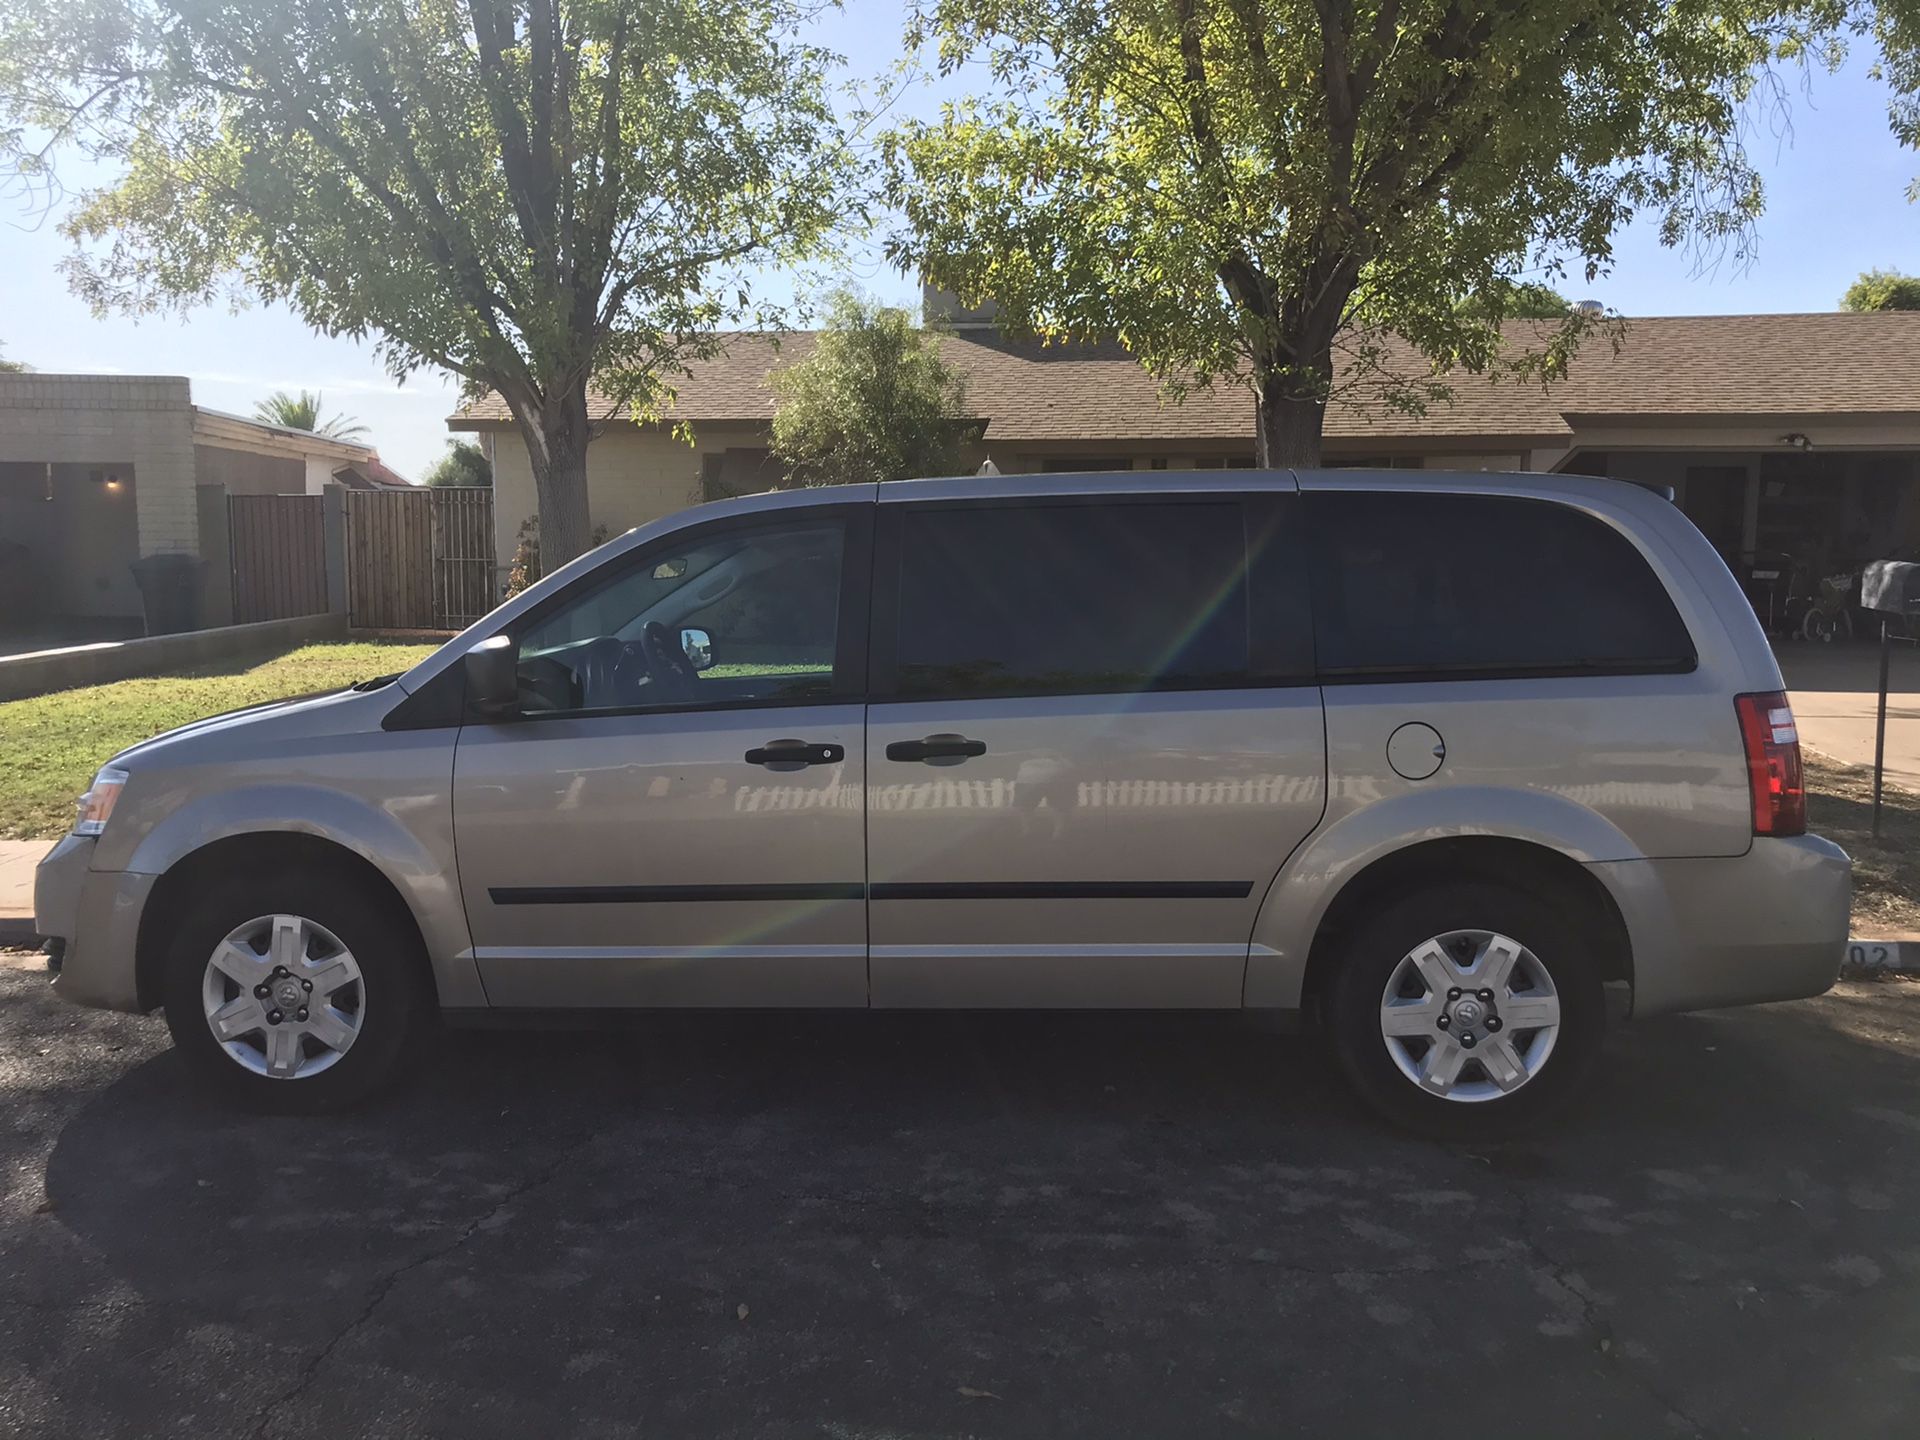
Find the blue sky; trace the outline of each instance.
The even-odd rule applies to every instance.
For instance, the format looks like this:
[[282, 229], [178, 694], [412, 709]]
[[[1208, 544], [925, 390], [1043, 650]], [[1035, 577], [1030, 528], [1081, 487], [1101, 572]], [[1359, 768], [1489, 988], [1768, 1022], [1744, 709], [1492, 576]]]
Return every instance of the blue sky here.
[[[1900, 149], [1887, 130], [1884, 94], [1861, 54], [1836, 75], [1821, 75], [1791, 97], [1791, 131], [1777, 135], [1763, 128], [1750, 145], [1766, 176], [1769, 198], [1757, 255], [1741, 270], [1725, 264], [1704, 275], [1689, 257], [1661, 248], [1650, 225], [1637, 224], [1619, 236], [1614, 273], [1589, 286], [1568, 284], [1577, 299], [1591, 294], [1627, 315], [1831, 310], [1856, 273], [1873, 266], [1920, 271], [1920, 209], [1906, 200], [1907, 184], [1920, 170], [1920, 156]], [[425, 372], [398, 384], [376, 362], [369, 347], [316, 335], [284, 309], [200, 310], [188, 317], [96, 318], [69, 293], [56, 268], [67, 247], [49, 223], [33, 229], [17, 214], [0, 212], [0, 343], [7, 356], [46, 370], [187, 374], [198, 403], [243, 414], [274, 388], [322, 390], [329, 409], [343, 409], [367, 423], [384, 457], [415, 478], [442, 452], [446, 439], [444, 418], [457, 401], [452, 383]], [[876, 76], [897, 57], [900, 0], [849, 0], [846, 11], [822, 23], [821, 42], [846, 55], [851, 76]], [[854, 270], [864, 288], [888, 298], [908, 299], [917, 288], [868, 256]], [[936, 97], [923, 90], [903, 100], [902, 112], [931, 112]], [[769, 289], [784, 288], [783, 277], [766, 276]]]

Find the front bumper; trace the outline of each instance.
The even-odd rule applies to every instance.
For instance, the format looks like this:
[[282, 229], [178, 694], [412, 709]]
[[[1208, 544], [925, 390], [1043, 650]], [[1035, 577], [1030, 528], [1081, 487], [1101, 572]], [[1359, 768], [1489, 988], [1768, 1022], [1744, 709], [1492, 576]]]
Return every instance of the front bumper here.
[[142, 1009], [135, 968], [139, 922], [157, 875], [94, 871], [90, 867], [95, 845], [93, 837], [67, 836], [40, 862], [35, 879], [35, 925], [41, 935], [60, 942], [61, 964], [54, 983], [61, 997], [86, 1006], [138, 1012]]
[[1635, 1016], [1809, 997], [1826, 992], [1837, 978], [1848, 938], [1851, 894], [1851, 860], [1841, 848], [1819, 836], [1755, 839], [1747, 855], [1737, 857], [1604, 862], [1590, 867], [1613, 894], [1628, 928], [1633, 954]]

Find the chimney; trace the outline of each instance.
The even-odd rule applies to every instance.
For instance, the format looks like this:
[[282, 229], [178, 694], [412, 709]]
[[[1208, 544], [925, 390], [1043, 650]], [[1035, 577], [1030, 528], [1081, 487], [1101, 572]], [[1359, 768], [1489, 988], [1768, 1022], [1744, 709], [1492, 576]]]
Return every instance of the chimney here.
[[922, 281], [922, 323], [960, 330], [993, 328], [997, 319], [997, 305], [989, 299], [971, 308], [962, 306], [956, 294], [950, 290]]

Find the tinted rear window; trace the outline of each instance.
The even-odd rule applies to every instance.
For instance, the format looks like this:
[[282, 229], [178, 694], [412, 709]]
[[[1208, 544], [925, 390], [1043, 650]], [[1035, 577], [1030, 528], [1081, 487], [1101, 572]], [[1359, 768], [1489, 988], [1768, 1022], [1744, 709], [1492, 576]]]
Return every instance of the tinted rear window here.
[[1319, 667], [1323, 673], [1441, 672], [1466, 673], [1684, 671], [1696, 662], [1693, 644], [1665, 589], [1632, 544], [1612, 527], [1563, 505], [1518, 498], [1379, 492], [1321, 493], [1308, 496], [1313, 559], [1314, 621]]
[[920, 697], [1020, 693], [1090, 693], [1233, 684], [1245, 681], [1249, 667], [1245, 528], [1240, 504], [1222, 503], [1020, 505], [911, 510], [901, 518], [897, 672], [899, 695]]

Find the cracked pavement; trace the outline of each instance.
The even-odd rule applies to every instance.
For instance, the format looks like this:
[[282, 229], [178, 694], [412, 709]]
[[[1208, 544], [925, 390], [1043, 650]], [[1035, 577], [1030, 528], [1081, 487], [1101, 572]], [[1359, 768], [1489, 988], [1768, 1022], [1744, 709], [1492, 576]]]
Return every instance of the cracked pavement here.
[[412, 1088], [368, 1113], [324, 1121], [251, 1117], [208, 1107], [173, 1059], [160, 1020], [79, 1011], [54, 1000], [37, 957], [0, 956], [0, 1435], [889, 1437], [1360, 1434], [1480, 1435], [1519, 1424], [1565, 1436], [1914, 1435], [1920, 1426], [1920, 1104], [1920, 984], [1846, 985], [1822, 1001], [1629, 1025], [1611, 1038], [1593, 1099], [1547, 1140], [1475, 1150], [1427, 1144], [1382, 1130], [1349, 1100], [1309, 1042], [1215, 1016], [661, 1015], [606, 1033], [450, 1035]]

